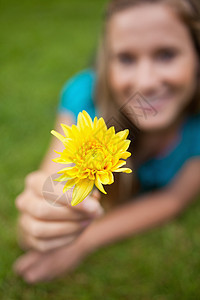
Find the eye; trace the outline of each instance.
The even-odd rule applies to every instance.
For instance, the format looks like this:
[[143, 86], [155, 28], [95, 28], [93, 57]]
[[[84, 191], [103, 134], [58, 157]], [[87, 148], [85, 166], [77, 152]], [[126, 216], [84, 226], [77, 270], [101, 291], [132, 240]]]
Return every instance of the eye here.
[[135, 59], [130, 53], [120, 53], [118, 56], [118, 61], [122, 64], [126, 65], [130, 65], [130, 64], [134, 63]]
[[156, 58], [160, 61], [167, 62], [172, 60], [176, 57], [177, 53], [174, 49], [164, 49], [160, 50], [156, 55]]

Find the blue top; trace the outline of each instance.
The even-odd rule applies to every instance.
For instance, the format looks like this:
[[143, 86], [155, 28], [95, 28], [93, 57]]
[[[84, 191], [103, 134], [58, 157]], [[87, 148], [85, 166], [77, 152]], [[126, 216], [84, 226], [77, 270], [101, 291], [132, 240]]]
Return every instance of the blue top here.
[[58, 108], [58, 113], [63, 112], [69, 111], [74, 117], [77, 122], [77, 117], [80, 111], [84, 110], [88, 112], [92, 119], [98, 114], [95, 108], [94, 99], [94, 94], [96, 77], [94, 71], [89, 69], [80, 72], [66, 82], [61, 92], [60, 98], [60, 102]]
[[[163, 156], [158, 156], [143, 163], [137, 170], [137, 175], [140, 182], [141, 188], [140, 192], [144, 192], [163, 187], [170, 182], [187, 160], [193, 157], [200, 157], [200, 113], [196, 115], [188, 117], [182, 125], [180, 132], [180, 137], [175, 146]], [[78, 113], [84, 109], [88, 112], [92, 119], [98, 114], [95, 108], [94, 98], [94, 94], [96, 77], [94, 71], [89, 69], [78, 73], [67, 82], [62, 90], [60, 101], [58, 108], [58, 112], [64, 112], [69, 111], [77, 120]]]

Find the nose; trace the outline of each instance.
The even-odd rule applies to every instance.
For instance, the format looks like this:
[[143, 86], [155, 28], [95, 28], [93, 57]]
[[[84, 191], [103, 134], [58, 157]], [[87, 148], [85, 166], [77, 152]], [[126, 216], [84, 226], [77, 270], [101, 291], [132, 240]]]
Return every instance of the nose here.
[[145, 96], [148, 97], [153, 96], [156, 92], [158, 88], [159, 80], [157, 72], [155, 67], [152, 62], [148, 59], [145, 59], [139, 62], [136, 70], [135, 79], [135, 87], [136, 91], [141, 93]]

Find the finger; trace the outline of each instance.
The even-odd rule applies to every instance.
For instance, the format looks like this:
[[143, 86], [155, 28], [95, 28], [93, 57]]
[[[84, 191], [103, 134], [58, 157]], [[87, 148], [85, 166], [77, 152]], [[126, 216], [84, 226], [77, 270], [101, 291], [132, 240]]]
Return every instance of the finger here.
[[50, 175], [40, 171], [36, 171], [27, 175], [25, 181], [26, 189], [30, 189], [34, 191], [37, 195], [46, 199], [51, 203], [57, 205], [55, 206], [61, 205], [68, 206], [72, 206], [70, 205], [72, 198], [73, 188], [64, 193], [63, 194], [63, 190], [65, 183], [56, 181], [56, 180], [59, 176], [60, 175], [56, 173]]
[[[64, 246], [65, 247], [60, 247], [60, 248], [46, 253], [42, 253], [37, 261], [27, 269], [25, 271], [22, 275], [23, 279], [27, 282], [30, 283], [34, 283], [42, 281], [48, 281], [59, 275], [60, 276], [64, 273], [66, 272], [66, 260], [70, 260], [70, 257], [65, 257], [66, 247]], [[54, 263], [52, 265], [52, 262], [56, 262]]]
[[[89, 197], [93, 197], [96, 201], [88, 201], [88, 197], [82, 202], [77, 205], [72, 207], [71, 203], [73, 192], [73, 188], [64, 193], [63, 194], [64, 182], [58, 182], [54, 180], [58, 177], [58, 174], [48, 175], [41, 171], [36, 171], [27, 175], [26, 180], [26, 188], [34, 191], [37, 195], [41, 197], [41, 196], [45, 199], [50, 203], [55, 204], [57, 208], [59, 205], [63, 205], [78, 211], [101, 215], [103, 210], [99, 208], [102, 206], [98, 202], [100, 198], [100, 193], [96, 188]], [[87, 205], [86, 203], [87, 198]]]
[[37, 261], [41, 254], [38, 252], [34, 251], [30, 251], [26, 254], [21, 256], [17, 259], [13, 265], [13, 268], [14, 272], [20, 275], [21, 274], [28, 268]]
[[[53, 181], [52, 176], [47, 177], [41, 172], [34, 172], [30, 174], [29, 174], [26, 179], [26, 184], [30, 189], [34, 189], [41, 197], [42, 194], [44, 198], [50, 202], [51, 201], [57, 205], [61, 204], [66, 206], [71, 209], [91, 214], [95, 216], [99, 216], [103, 214], [103, 210], [99, 202], [100, 194], [96, 189], [93, 191], [92, 196], [89, 196], [76, 206], [71, 206], [71, 201], [73, 192], [73, 188], [63, 194], [63, 183], [59, 183], [55, 184], [55, 181], [53, 185]], [[45, 179], [45, 185], [41, 182], [44, 182]], [[53, 187], [53, 191], [52, 193], [52, 189]], [[93, 198], [93, 194], [94, 192], [94, 196]]]
[[39, 239], [32, 236], [28, 236], [27, 241], [28, 239], [28, 244], [29, 244], [31, 248], [42, 253], [49, 251], [54, 250], [65, 245], [66, 246], [73, 242], [79, 236], [75, 234], [74, 235], [66, 236], [48, 240], [44, 239]]
[[24, 231], [22, 227], [21, 228], [19, 222], [19, 218], [18, 216], [17, 229], [17, 241], [19, 246], [22, 250], [27, 251], [30, 249], [29, 245], [27, 244], [26, 237], [27, 236], [25, 231]]
[[35, 171], [27, 175], [25, 179], [25, 184], [26, 188], [30, 188], [35, 190], [38, 194], [40, 196], [42, 196], [42, 192], [45, 181], [48, 179], [49, 175], [48, 175], [43, 172], [39, 171]]
[[94, 217], [98, 217], [102, 215], [104, 212], [103, 208], [100, 203], [97, 199], [91, 196], [87, 196], [82, 202], [77, 205], [72, 207], [75, 210], [87, 213], [89, 215]]
[[54, 222], [42, 221], [38, 219], [36, 219], [27, 214], [22, 214], [19, 219], [19, 225], [22, 229], [24, 231], [29, 235], [30, 235], [36, 238], [45, 238], [45, 239], [74, 234], [80, 232], [84, 227], [88, 225], [85, 221], [88, 221], [88, 223], [92, 222], [92, 219], [83, 221], [83, 222], [66, 221], [58, 222]]
[[86, 217], [78, 210], [72, 210], [72, 208], [64, 206], [54, 206], [52, 205], [47, 201], [33, 193], [32, 190], [28, 189], [21, 194], [17, 197], [15, 202], [16, 206], [21, 212], [26, 213], [36, 218], [44, 220], [52, 220], [52, 221], [64, 220], [75, 221], [82, 220]]

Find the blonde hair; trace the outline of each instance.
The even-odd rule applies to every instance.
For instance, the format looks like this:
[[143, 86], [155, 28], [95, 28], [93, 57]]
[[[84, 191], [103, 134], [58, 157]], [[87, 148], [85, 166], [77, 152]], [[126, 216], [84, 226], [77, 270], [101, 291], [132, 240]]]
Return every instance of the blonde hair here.
[[[134, 150], [136, 140], [139, 132], [136, 126], [134, 126], [133, 122], [128, 122], [128, 119], [123, 117], [116, 104], [109, 85], [108, 74], [108, 66], [109, 62], [108, 58], [107, 35], [107, 25], [112, 16], [119, 12], [135, 6], [147, 4], [162, 4], [170, 6], [174, 10], [177, 15], [188, 28], [194, 43], [195, 48], [200, 59], [200, 6], [198, 0], [111, 0], [108, 5], [105, 14], [105, 21], [102, 36], [99, 43], [96, 65], [97, 78], [96, 89], [96, 99], [100, 114], [104, 117], [109, 126], [113, 125], [120, 130], [127, 128], [129, 128], [130, 134], [129, 139], [133, 140], [131, 144]], [[133, 176], [125, 174], [118, 174], [117, 177], [116, 184], [107, 188], [108, 192], [108, 198], [104, 201], [108, 209], [114, 205], [129, 200], [133, 194], [137, 189], [138, 184], [133, 172]], [[200, 74], [197, 74], [199, 81], [196, 92], [193, 99], [186, 109], [188, 113], [192, 114], [200, 112]], [[129, 167], [133, 167], [133, 159], [129, 158], [128, 161]]]

